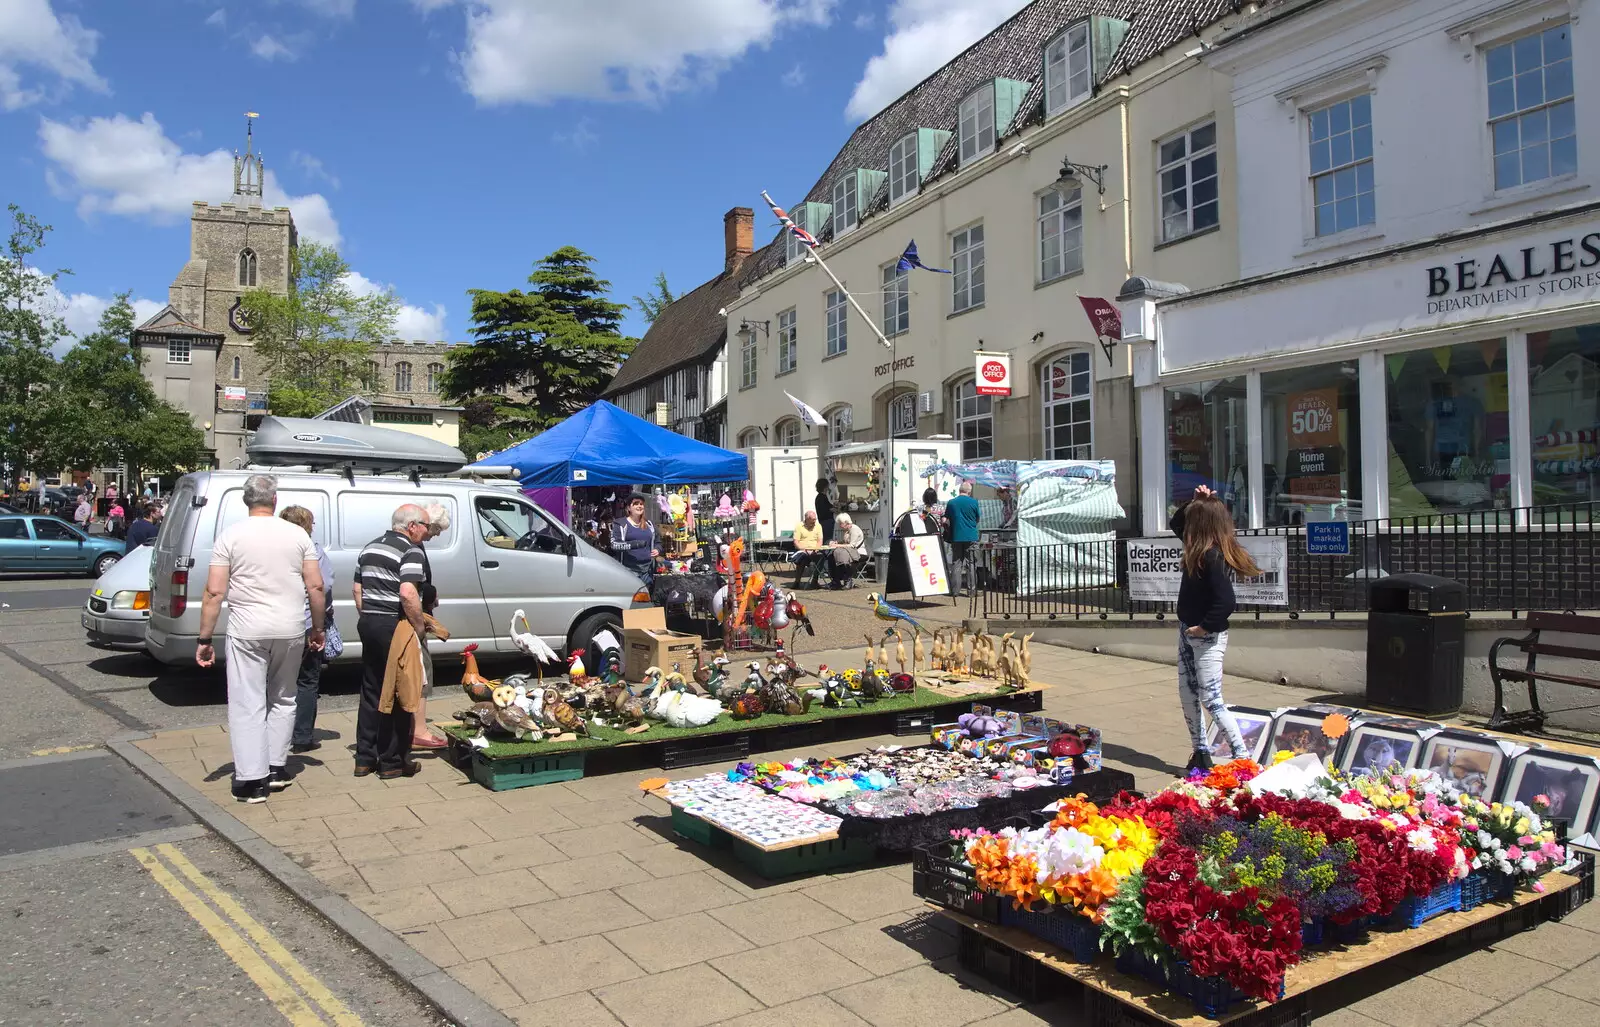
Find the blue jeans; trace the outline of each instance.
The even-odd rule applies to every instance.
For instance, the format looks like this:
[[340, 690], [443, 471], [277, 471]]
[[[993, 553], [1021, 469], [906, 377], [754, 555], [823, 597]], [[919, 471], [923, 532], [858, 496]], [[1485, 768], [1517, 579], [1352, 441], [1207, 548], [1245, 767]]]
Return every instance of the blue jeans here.
[[1193, 638], [1187, 634], [1187, 625], [1179, 623], [1179, 692], [1194, 751], [1207, 751], [1202, 710], [1218, 723], [1235, 759], [1250, 754], [1235, 719], [1227, 707], [1222, 695], [1223, 661], [1229, 635], [1226, 631]]
[[322, 652], [306, 648], [302, 657], [296, 680], [296, 708], [291, 743], [297, 745], [309, 744], [314, 741], [314, 728], [319, 697], [320, 679], [323, 666]]

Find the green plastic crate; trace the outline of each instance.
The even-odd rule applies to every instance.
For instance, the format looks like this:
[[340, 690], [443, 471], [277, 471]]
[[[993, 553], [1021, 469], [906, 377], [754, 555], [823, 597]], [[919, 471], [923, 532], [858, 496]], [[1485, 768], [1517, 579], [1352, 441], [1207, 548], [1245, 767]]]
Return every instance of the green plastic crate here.
[[732, 838], [734, 852], [738, 859], [752, 868], [762, 877], [771, 878], [814, 873], [870, 862], [877, 856], [877, 847], [871, 843], [860, 839], [839, 839], [791, 847], [774, 851], [766, 851], [737, 838]]
[[494, 791], [498, 791], [579, 779], [584, 776], [585, 753], [581, 751], [490, 759], [475, 749], [472, 755], [471, 773], [474, 780]]
[[671, 810], [671, 827], [676, 834], [688, 840], [712, 848], [727, 848], [731, 841], [730, 836], [724, 831], [707, 821], [673, 806]]

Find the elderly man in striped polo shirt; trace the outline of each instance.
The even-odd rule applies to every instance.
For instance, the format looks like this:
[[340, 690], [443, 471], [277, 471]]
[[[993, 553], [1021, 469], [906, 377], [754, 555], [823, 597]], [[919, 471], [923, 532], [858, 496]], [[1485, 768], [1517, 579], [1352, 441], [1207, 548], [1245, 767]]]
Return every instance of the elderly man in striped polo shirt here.
[[413, 717], [396, 702], [391, 713], [381, 713], [378, 707], [392, 639], [402, 616], [409, 621], [420, 639], [426, 635], [420, 594], [426, 578], [425, 558], [418, 544], [429, 535], [429, 516], [420, 505], [405, 504], [394, 510], [391, 529], [368, 544], [359, 555], [353, 593], [359, 614], [357, 629], [362, 647], [363, 674], [356, 734], [355, 776], [360, 777], [378, 771], [384, 779], [415, 775], [420, 767], [410, 759]]

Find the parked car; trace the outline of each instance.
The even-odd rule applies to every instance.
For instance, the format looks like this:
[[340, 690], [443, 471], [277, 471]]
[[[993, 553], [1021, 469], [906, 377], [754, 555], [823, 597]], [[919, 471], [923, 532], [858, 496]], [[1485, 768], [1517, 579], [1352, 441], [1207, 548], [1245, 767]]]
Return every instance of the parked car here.
[[124, 554], [124, 543], [118, 539], [86, 535], [75, 527], [55, 517], [36, 515], [0, 515], [0, 572], [33, 574], [78, 573], [98, 578], [119, 561]]
[[154, 545], [146, 544], [137, 547], [100, 577], [86, 600], [81, 620], [91, 645], [108, 648], [142, 650], [145, 645], [145, 631], [150, 615], [150, 569], [154, 553]]
[[[435, 655], [460, 652], [468, 643], [478, 643], [480, 656], [519, 653], [509, 634], [514, 610], [524, 610], [532, 631], [558, 652], [583, 649], [586, 661], [599, 665], [593, 637], [607, 628], [621, 638], [621, 611], [651, 603], [638, 578], [609, 556], [579, 542], [578, 536], [523, 495], [514, 484], [460, 479], [286, 471], [278, 474], [278, 507], [301, 505], [313, 512], [315, 539], [325, 547], [334, 567], [335, 618], [345, 642], [342, 660], [360, 659], [352, 585], [359, 550], [390, 527], [392, 513], [399, 505], [440, 503], [450, 512], [451, 528], [425, 545], [441, 603], [435, 617], [452, 632], [449, 640], [430, 643]], [[252, 472], [215, 470], [185, 475], [173, 490], [156, 540], [146, 647], [158, 661], [176, 666], [193, 660], [212, 543], [222, 530], [247, 516], [241, 490]], [[213, 633], [218, 654], [225, 654], [226, 608]]]
[[5, 503], [0, 503], [0, 515], [20, 515], [24, 511]]

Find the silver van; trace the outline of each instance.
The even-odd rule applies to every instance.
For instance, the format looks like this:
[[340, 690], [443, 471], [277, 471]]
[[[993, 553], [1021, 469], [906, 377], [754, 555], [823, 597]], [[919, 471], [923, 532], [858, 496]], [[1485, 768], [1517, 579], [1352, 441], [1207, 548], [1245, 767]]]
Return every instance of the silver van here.
[[[241, 490], [252, 473], [273, 473], [278, 481], [278, 509], [297, 504], [310, 510], [315, 520], [314, 537], [328, 553], [334, 567], [335, 618], [346, 644], [341, 661], [360, 659], [352, 586], [359, 551], [390, 527], [392, 514], [399, 505], [440, 503], [450, 514], [450, 529], [425, 545], [441, 605], [434, 616], [451, 632], [450, 640], [429, 645], [435, 655], [459, 652], [474, 641], [483, 655], [518, 652], [509, 635], [514, 610], [524, 609], [531, 629], [558, 653], [582, 649], [591, 667], [599, 662], [591, 639], [606, 628], [621, 637], [621, 611], [651, 603], [638, 578], [609, 557], [586, 544], [512, 485], [463, 479], [262, 470], [215, 470], [188, 474], [172, 491], [155, 545], [146, 649], [160, 662], [176, 665], [193, 662], [212, 543], [219, 532], [247, 515]], [[226, 629], [226, 606], [214, 633], [219, 656]]]

